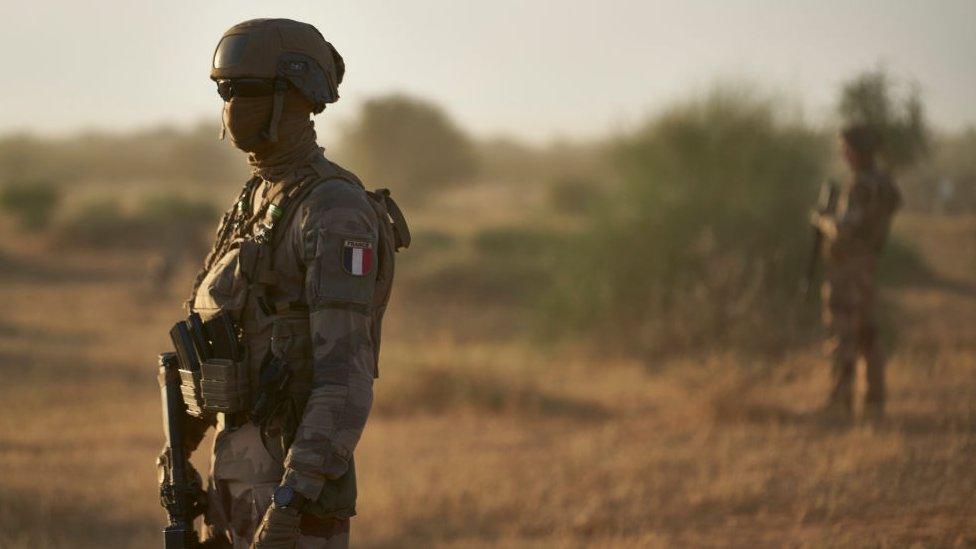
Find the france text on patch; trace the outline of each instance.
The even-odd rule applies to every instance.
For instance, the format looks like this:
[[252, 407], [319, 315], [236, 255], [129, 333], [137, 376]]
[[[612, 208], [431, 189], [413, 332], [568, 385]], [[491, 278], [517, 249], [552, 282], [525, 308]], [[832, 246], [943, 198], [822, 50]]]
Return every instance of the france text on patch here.
[[343, 269], [348, 273], [355, 276], [364, 276], [369, 273], [374, 262], [374, 255], [372, 242], [348, 239], [343, 242], [342, 256]]

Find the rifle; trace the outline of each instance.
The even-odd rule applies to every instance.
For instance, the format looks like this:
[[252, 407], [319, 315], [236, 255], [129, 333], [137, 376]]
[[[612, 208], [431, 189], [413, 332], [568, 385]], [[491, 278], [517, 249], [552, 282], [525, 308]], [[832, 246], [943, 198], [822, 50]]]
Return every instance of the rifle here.
[[[814, 227], [813, 245], [802, 287], [802, 293], [806, 299], [810, 299], [813, 294], [812, 290], [815, 284], [822, 251], [824, 235], [818, 227]], [[825, 180], [821, 187], [818, 199], [817, 210], [820, 214], [835, 214], [839, 193], [839, 184], [833, 180]]]
[[168, 352], [159, 356], [164, 425], [168, 454], [167, 473], [168, 479], [161, 489], [161, 498], [168, 514], [169, 524], [164, 530], [164, 548], [169, 549], [187, 549], [200, 547], [200, 541], [194, 529], [193, 520], [204, 511], [200, 495], [200, 488], [192, 486], [186, 466], [187, 457], [184, 445], [184, 422], [187, 415], [187, 409], [183, 398], [179, 368], [179, 360], [176, 353]]

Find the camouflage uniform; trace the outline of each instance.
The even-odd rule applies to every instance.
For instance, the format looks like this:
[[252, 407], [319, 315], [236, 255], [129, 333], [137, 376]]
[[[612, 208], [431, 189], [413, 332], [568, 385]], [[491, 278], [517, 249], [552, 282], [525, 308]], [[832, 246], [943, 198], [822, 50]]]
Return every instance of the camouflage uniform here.
[[879, 340], [875, 312], [877, 260], [886, 240], [892, 216], [900, 203], [900, 196], [890, 177], [879, 170], [864, 170], [855, 174], [852, 183], [841, 195], [836, 213], [823, 219], [828, 244], [825, 248], [826, 277], [822, 289], [824, 309], [823, 314], [829, 330], [828, 350], [832, 359], [833, 386], [828, 405], [849, 413], [853, 404], [853, 387], [856, 363], [859, 357], [865, 357], [868, 386], [866, 401], [869, 408], [880, 412], [886, 399], [885, 376], [885, 356]]
[[[242, 368], [250, 396], [262, 393], [270, 359], [286, 364], [290, 377], [267, 417], [255, 425], [246, 412], [209, 414], [188, 426], [187, 446], [194, 449], [210, 425], [217, 425], [208, 489], [209, 503], [205, 518], [209, 537], [236, 547], [347, 547], [350, 517], [355, 514], [355, 474], [352, 457], [371, 409], [373, 380], [377, 375], [380, 327], [392, 286], [394, 250], [402, 243], [391, 222], [403, 218], [387, 194], [368, 193], [356, 176], [327, 160], [316, 142], [309, 113], [338, 98], [335, 87], [341, 79], [341, 59], [312, 26], [288, 20], [253, 20], [233, 27], [221, 41], [235, 51], [217, 51], [213, 78], [226, 90], [224, 122], [235, 145], [248, 152], [254, 175], [245, 185], [235, 206], [224, 215], [215, 244], [198, 279], [188, 306], [205, 320], [228, 312], [239, 327], [244, 355]], [[242, 67], [255, 51], [272, 70], [277, 65], [268, 50], [285, 44], [279, 66], [295, 72], [278, 73], [273, 98], [243, 87], [263, 85], [220, 78], [255, 78]], [[309, 502], [299, 512], [271, 502], [277, 487], [287, 485]], [[283, 75], [299, 74], [287, 87], [277, 86]], [[307, 74], [312, 63], [324, 68], [325, 74]], [[313, 52], [311, 57], [297, 57], [289, 50]], [[309, 94], [301, 86], [310, 82]]]
[[[283, 429], [296, 431], [283, 462], [267, 450], [257, 427], [249, 423], [231, 430], [222, 422], [218, 427], [211, 473], [209, 522], [219, 531], [229, 533], [237, 545], [247, 547], [270, 502], [273, 490], [283, 481], [310, 499], [317, 499], [327, 481], [340, 478], [346, 471], [366, 421], [372, 401], [372, 381], [377, 372], [380, 315], [390, 291], [391, 272], [378, 281], [379, 268], [374, 266], [361, 276], [348, 273], [342, 266], [344, 242], [355, 239], [379, 247], [379, 220], [363, 189], [353, 181], [329, 178], [303, 200], [272, 256], [274, 284], [265, 290], [265, 295], [248, 290], [240, 247], [232, 248], [208, 270], [195, 294], [193, 308], [206, 319], [219, 311], [230, 311], [240, 315], [253, 388], [257, 386], [264, 357], [269, 353], [286, 357], [294, 373], [288, 390], [294, 400], [293, 410], [284, 410]], [[302, 530], [348, 536], [348, 519], [355, 509], [338, 510], [338, 520], [306, 521]], [[263, 181], [253, 193], [259, 197], [273, 184]], [[254, 214], [266, 207], [261, 199], [253, 203]], [[381, 296], [379, 309], [373, 309], [374, 296]], [[268, 304], [274, 304], [274, 314], [264, 311]], [[328, 163], [320, 155], [315, 163]]]

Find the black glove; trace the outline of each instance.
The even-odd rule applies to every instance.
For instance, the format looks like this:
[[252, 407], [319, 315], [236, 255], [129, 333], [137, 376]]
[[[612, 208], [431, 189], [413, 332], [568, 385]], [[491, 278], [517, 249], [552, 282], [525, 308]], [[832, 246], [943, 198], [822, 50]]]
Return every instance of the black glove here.
[[273, 502], [267, 510], [258, 529], [255, 534], [251, 547], [255, 549], [294, 549], [300, 535], [300, 529], [301, 515], [298, 510], [284, 507], [280, 507]]

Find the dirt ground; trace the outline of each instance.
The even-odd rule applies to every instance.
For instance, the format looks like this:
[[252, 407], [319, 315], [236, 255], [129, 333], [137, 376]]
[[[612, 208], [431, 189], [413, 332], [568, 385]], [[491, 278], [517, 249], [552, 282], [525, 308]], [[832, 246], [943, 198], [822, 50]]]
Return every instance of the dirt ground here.
[[[898, 219], [897, 232], [917, 245], [940, 277], [932, 282], [884, 289], [894, 341], [890, 366], [890, 414], [886, 423], [839, 428], [823, 424], [813, 414], [827, 391], [827, 368], [816, 347], [794, 350], [775, 360], [718, 352], [652, 365], [621, 359], [600, 360], [566, 347], [539, 349], [517, 338], [463, 339], [450, 329], [410, 330], [411, 324], [438, 311], [417, 311], [417, 300], [395, 302], [385, 336], [376, 408], [358, 452], [361, 493], [358, 517], [353, 520], [353, 545], [359, 547], [649, 547], [728, 546], [751, 547], [944, 547], [976, 545], [976, 420], [972, 396], [976, 391], [976, 269], [976, 219], [905, 217]], [[177, 318], [187, 272], [179, 273], [170, 291], [157, 292], [146, 278], [146, 254], [50, 249], [5, 227], [0, 249], [0, 547], [158, 547], [165, 517], [157, 502], [153, 462], [162, 442], [154, 357], [166, 348], [168, 327]], [[201, 450], [195, 460], [204, 469], [207, 457]]]

